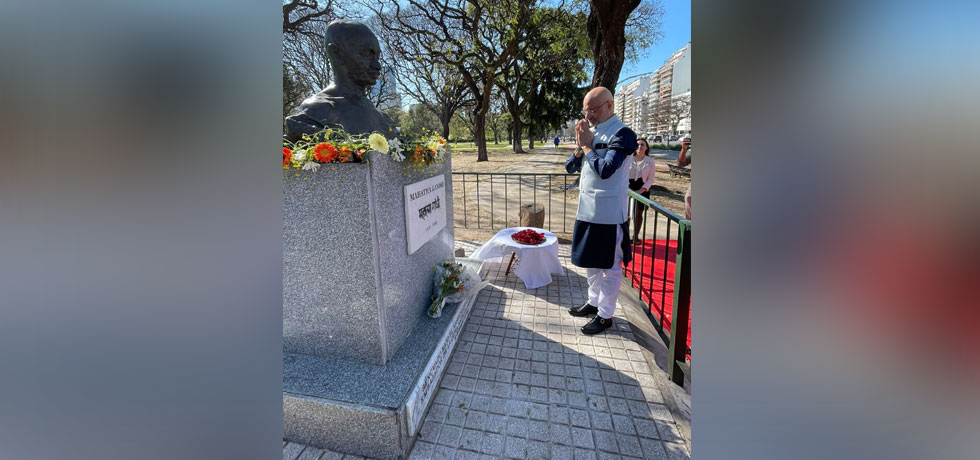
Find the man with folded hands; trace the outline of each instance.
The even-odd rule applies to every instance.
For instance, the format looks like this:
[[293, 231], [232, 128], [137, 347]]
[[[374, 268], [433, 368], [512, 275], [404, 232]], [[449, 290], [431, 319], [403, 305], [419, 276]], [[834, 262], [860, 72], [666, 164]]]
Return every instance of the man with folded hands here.
[[588, 300], [584, 305], [568, 309], [571, 315], [579, 317], [595, 314], [597, 315], [581, 329], [584, 334], [595, 334], [611, 327], [622, 275], [622, 264], [631, 260], [630, 241], [624, 237], [628, 232], [628, 211], [627, 207], [629, 167], [624, 160], [637, 149], [636, 134], [615, 116], [613, 94], [605, 87], [596, 87], [589, 91], [583, 100], [583, 114], [585, 118], [577, 123], [575, 128], [577, 149], [566, 161], [566, 170], [570, 173], [581, 171], [579, 200], [572, 241], [572, 263], [587, 270]]

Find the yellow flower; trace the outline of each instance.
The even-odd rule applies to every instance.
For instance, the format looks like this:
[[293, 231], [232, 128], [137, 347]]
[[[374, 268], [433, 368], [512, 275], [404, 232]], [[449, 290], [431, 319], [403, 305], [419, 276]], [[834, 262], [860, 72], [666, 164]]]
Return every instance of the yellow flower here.
[[372, 133], [368, 138], [368, 143], [371, 149], [376, 151], [383, 152], [388, 152], [389, 148], [388, 142], [386, 138], [382, 135], [378, 133]]

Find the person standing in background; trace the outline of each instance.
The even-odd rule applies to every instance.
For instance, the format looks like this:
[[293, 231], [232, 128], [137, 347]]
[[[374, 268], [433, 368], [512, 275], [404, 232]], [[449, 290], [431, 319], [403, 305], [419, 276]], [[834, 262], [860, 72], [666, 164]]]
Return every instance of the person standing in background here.
[[[682, 143], [682, 148], [678, 157], [678, 166], [684, 167], [691, 164], [692, 149], [691, 148], [691, 137], [685, 137]], [[692, 219], [692, 214], [691, 210], [692, 206], [692, 195], [691, 191], [693, 183], [693, 180], [692, 183], [689, 187], [685, 195], [685, 217], [688, 221]]]
[[629, 168], [624, 163], [629, 155], [637, 149], [636, 134], [615, 116], [613, 108], [614, 100], [611, 92], [602, 86], [589, 91], [583, 100], [583, 119], [576, 124], [575, 130], [577, 149], [566, 161], [566, 171], [570, 173], [581, 171], [579, 199], [572, 241], [572, 264], [587, 269], [588, 301], [581, 306], [568, 309], [570, 315], [578, 317], [596, 314], [594, 318], [581, 329], [584, 334], [595, 334], [611, 327], [623, 272], [621, 263], [631, 261], [631, 254], [628, 233], [628, 180]]
[[[650, 194], [650, 188], [654, 182], [655, 174], [655, 159], [648, 155], [650, 148], [645, 136], [637, 139], [638, 146], [634, 154], [630, 163], [629, 178], [629, 189], [638, 193], [649, 200]], [[642, 224], [642, 219], [646, 211], [647, 206], [634, 200], [633, 225], [633, 244], [637, 244], [639, 239], [639, 234]]]
[[556, 149], [557, 149], [560, 142], [560, 137], [556, 136], [554, 140], [554, 144]]

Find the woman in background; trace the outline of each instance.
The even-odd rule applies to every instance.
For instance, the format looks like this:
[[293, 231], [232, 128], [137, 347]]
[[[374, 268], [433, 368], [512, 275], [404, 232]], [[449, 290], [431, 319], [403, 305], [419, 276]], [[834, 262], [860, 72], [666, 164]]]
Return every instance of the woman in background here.
[[[655, 173], [655, 159], [649, 155], [649, 145], [645, 136], [642, 136], [637, 139], [638, 148], [634, 153], [630, 164], [629, 177], [629, 189], [637, 192], [645, 198], [649, 199], [650, 194], [649, 190], [654, 181]], [[634, 219], [633, 240], [634, 244], [638, 244], [639, 234], [642, 224], [642, 219], [645, 213], [647, 207], [640, 203], [634, 201], [633, 221]]]

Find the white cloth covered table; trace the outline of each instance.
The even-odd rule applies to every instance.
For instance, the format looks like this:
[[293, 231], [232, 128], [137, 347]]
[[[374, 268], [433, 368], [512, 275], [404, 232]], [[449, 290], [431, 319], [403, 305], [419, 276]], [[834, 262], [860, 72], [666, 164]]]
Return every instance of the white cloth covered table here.
[[[512, 227], [500, 231], [491, 239], [478, 248], [470, 257], [491, 262], [499, 262], [507, 253], [516, 252], [520, 264], [514, 270], [514, 274], [520, 278], [528, 289], [532, 289], [547, 285], [552, 281], [551, 273], [564, 274], [564, 270], [559, 261], [558, 254], [557, 237], [552, 233], [542, 229], [531, 227]], [[525, 245], [512, 239], [511, 235], [525, 229], [529, 229], [545, 234], [545, 241], [538, 245]]]

